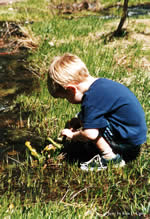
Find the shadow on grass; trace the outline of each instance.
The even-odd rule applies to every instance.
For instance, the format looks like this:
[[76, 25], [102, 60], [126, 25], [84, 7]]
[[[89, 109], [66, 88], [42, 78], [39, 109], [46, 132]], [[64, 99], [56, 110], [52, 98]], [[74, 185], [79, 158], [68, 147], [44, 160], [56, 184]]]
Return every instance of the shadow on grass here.
[[62, 153], [64, 153], [66, 155], [66, 159], [71, 163], [76, 162], [84, 162], [90, 159], [94, 156], [99, 153], [98, 149], [96, 148], [95, 144], [88, 142], [89, 143], [81, 142], [76, 142], [64, 140], [63, 142], [63, 146]]

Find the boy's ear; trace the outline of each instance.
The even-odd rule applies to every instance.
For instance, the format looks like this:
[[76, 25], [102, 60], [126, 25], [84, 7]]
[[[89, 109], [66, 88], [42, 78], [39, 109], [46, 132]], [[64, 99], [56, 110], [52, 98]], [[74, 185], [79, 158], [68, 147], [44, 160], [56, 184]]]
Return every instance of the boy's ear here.
[[73, 85], [68, 85], [66, 88], [66, 90], [74, 94], [76, 91], [76, 87]]

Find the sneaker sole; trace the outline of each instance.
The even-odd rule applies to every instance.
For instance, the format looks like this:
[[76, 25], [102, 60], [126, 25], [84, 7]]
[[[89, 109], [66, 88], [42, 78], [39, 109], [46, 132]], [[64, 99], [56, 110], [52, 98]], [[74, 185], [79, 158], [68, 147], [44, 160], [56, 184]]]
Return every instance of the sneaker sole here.
[[[87, 172], [90, 171], [96, 171], [96, 172], [107, 169], [107, 166], [103, 167], [96, 167], [98, 168], [94, 167], [89, 167], [89, 168], [83, 164], [81, 164], [80, 169]], [[125, 166], [126, 164], [124, 160], [123, 160], [118, 164], [116, 164], [111, 167], [117, 168], [120, 168]]]
[[124, 160], [123, 160], [119, 163], [114, 165], [115, 168], [124, 167], [126, 164]]
[[96, 167], [91, 168], [93, 167], [88, 168], [87, 166], [82, 165], [81, 164], [80, 169], [87, 172], [90, 171], [95, 171], [96, 172], [107, 169], [107, 167], [103, 167], [102, 169], [102, 167], [98, 168], [100, 167], [96, 168]]

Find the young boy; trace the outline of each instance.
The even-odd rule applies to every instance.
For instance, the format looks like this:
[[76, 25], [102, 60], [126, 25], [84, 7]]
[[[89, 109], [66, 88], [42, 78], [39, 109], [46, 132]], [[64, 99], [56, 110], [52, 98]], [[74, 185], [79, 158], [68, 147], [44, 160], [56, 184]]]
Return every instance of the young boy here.
[[125, 86], [117, 82], [103, 78], [95, 78], [90, 75], [86, 66], [78, 56], [67, 53], [62, 56], [54, 58], [50, 66], [48, 74], [48, 88], [51, 95], [56, 98], [66, 98], [71, 104], [81, 104], [81, 111], [76, 119], [73, 118], [70, 122], [70, 127], [62, 130], [61, 134], [74, 141], [92, 141], [97, 147], [99, 151], [98, 155], [94, 156], [91, 160], [81, 164], [81, 170], [98, 170], [105, 169], [109, 164], [113, 164], [116, 167], [121, 167], [125, 165], [125, 162], [135, 159], [140, 151], [140, 147], [146, 140], [146, 131], [147, 131], [144, 112], [139, 102], [133, 93]]

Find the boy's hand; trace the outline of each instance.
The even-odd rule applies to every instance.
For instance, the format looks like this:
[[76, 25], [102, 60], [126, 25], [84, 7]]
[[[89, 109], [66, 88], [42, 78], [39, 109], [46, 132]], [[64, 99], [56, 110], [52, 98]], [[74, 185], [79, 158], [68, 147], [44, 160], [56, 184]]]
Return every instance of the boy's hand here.
[[74, 129], [70, 128], [72, 129], [66, 129], [68, 128], [64, 129], [63, 129], [61, 133], [62, 136], [65, 136], [69, 139], [75, 141], [81, 141], [85, 142], [89, 140], [84, 134], [84, 131], [80, 130], [74, 131]]
[[67, 138], [71, 140], [73, 137], [73, 133], [71, 129], [66, 129], [68, 128], [64, 129], [63, 129], [61, 133], [62, 136], [66, 136]]

